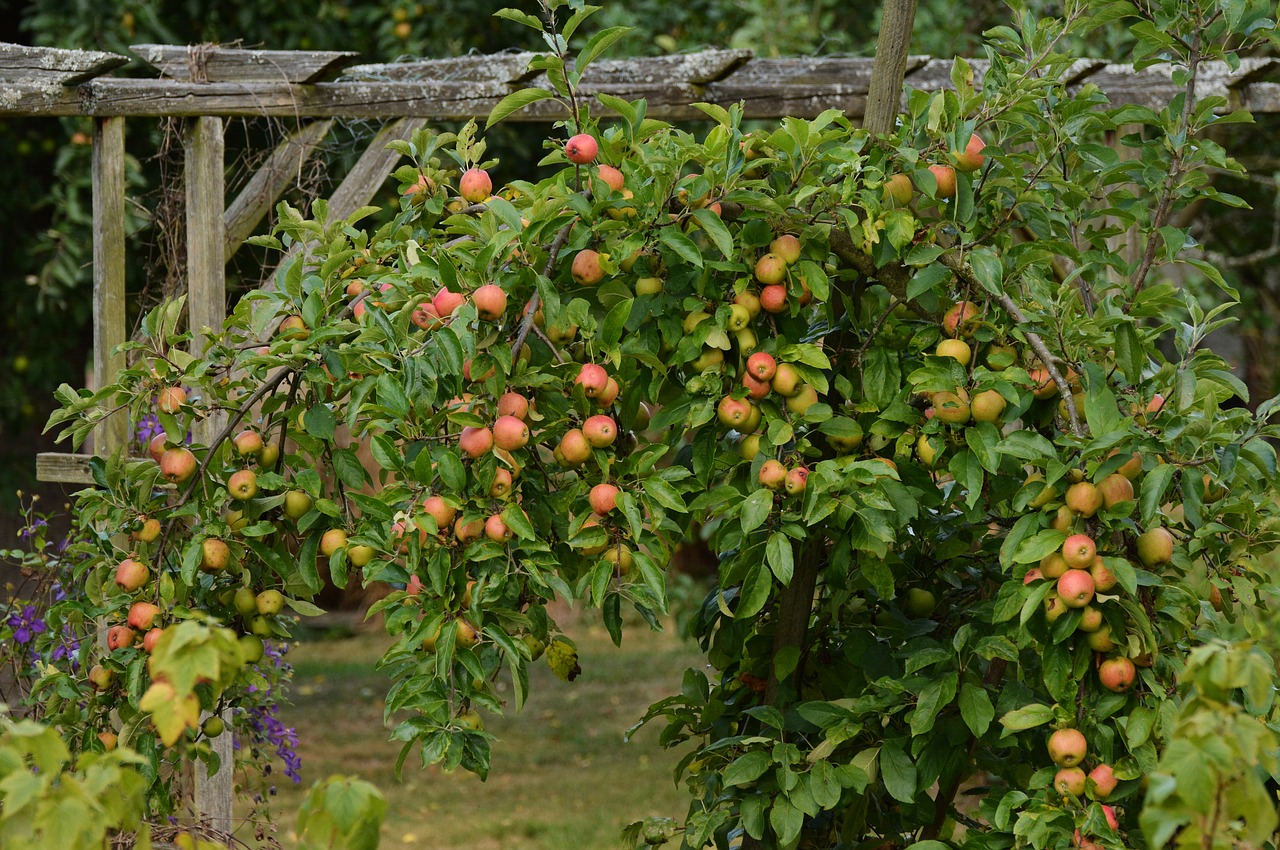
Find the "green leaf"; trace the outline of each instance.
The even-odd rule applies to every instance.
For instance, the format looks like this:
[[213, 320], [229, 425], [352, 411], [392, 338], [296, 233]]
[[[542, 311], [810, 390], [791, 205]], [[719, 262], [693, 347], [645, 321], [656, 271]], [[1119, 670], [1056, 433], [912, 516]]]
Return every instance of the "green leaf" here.
[[741, 512], [741, 522], [744, 536], [764, 524], [772, 509], [774, 496], [772, 491], [761, 487], [743, 501]]
[[775, 531], [770, 535], [766, 547], [766, 560], [779, 583], [785, 586], [790, 583], [794, 570], [792, 546], [790, 540], [781, 532]]
[[702, 208], [694, 211], [693, 218], [705, 231], [715, 245], [720, 251], [726, 260], [732, 259], [734, 252], [734, 240], [722, 218], [710, 209]]
[[333, 439], [336, 428], [336, 417], [326, 404], [316, 404], [305, 412], [303, 419], [303, 423], [308, 435], [327, 441]]
[[523, 11], [511, 8], [503, 8], [493, 13], [494, 17], [506, 19], [531, 28], [537, 31], [542, 32], [544, 28], [543, 22], [536, 17]]
[[907, 287], [906, 293], [908, 300], [913, 300], [925, 293], [930, 291], [951, 277], [951, 271], [941, 264], [931, 264], [919, 270], [913, 276]]
[[1144, 475], [1140, 486], [1139, 505], [1142, 519], [1145, 524], [1149, 524], [1159, 515], [1161, 506], [1164, 502], [1166, 492], [1172, 480], [1175, 470], [1174, 464], [1163, 463], [1156, 466]]
[[885, 742], [880, 752], [879, 764], [882, 777], [886, 789], [893, 798], [905, 803], [913, 802], [916, 794], [917, 774], [916, 767], [904, 750], [894, 742]]
[[554, 98], [555, 94], [548, 89], [536, 88], [521, 89], [506, 96], [493, 107], [486, 120], [486, 128], [490, 128], [516, 112], [532, 104], [540, 101]]
[[1116, 327], [1115, 334], [1114, 351], [1117, 364], [1121, 369], [1127, 381], [1131, 384], [1136, 385], [1142, 381], [1142, 375], [1147, 359], [1146, 353], [1143, 349], [1133, 322], [1126, 319]]
[[596, 33], [578, 55], [575, 65], [575, 70], [581, 74], [592, 61], [633, 28], [625, 26], [614, 26], [602, 30]]
[[1021, 731], [1043, 725], [1053, 720], [1053, 709], [1049, 706], [1038, 704], [1031, 704], [1021, 708], [1008, 712], [1000, 718], [1000, 723], [1008, 732]]
[[962, 718], [976, 737], [980, 737], [985, 733], [994, 717], [994, 709], [986, 689], [973, 683], [965, 683], [961, 689], [959, 704]]
[[770, 766], [772, 762], [768, 753], [761, 751], [753, 751], [740, 756], [725, 769], [722, 779], [723, 784], [729, 787], [751, 783], [758, 779]]
[[603, 324], [600, 337], [601, 345], [607, 348], [611, 348], [619, 343], [634, 303], [634, 299], [624, 299], [613, 306], [606, 317]]
[[703, 258], [696, 244], [677, 227], [672, 224], [659, 230], [658, 237], [661, 242], [689, 263], [699, 268], [703, 268]]
[[993, 250], [989, 248], [975, 248], [968, 255], [968, 260], [976, 279], [985, 290], [994, 295], [1002, 294], [1003, 263]]
[[754, 616], [763, 608], [769, 597], [773, 584], [771, 571], [758, 562], [751, 566], [742, 584], [738, 606], [734, 613], [734, 619], [743, 619]]

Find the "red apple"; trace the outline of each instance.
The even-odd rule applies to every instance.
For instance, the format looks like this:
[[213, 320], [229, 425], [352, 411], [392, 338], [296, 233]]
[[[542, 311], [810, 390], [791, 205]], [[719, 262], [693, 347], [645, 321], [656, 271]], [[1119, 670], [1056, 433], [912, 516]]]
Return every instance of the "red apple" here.
[[145, 586], [149, 580], [149, 572], [147, 567], [142, 563], [132, 558], [127, 558], [119, 563], [115, 576], [115, 582], [123, 590], [128, 593], [133, 593]]
[[612, 512], [616, 506], [616, 499], [620, 489], [611, 483], [601, 483], [593, 487], [589, 494], [589, 501], [594, 512], [602, 516]]
[[1097, 555], [1095, 542], [1088, 536], [1084, 534], [1075, 534], [1066, 538], [1062, 551], [1063, 557], [1069, 567], [1074, 570], [1087, 570], [1092, 567], [1094, 559]]
[[790, 495], [797, 495], [801, 493], [806, 489], [809, 470], [804, 466], [793, 468], [788, 471], [784, 481], [784, 489]]
[[589, 164], [595, 161], [598, 151], [598, 143], [590, 134], [580, 133], [570, 138], [565, 147], [566, 157], [572, 162], [579, 165]]
[[583, 425], [582, 432], [589, 444], [596, 448], [604, 448], [612, 445], [617, 436], [617, 426], [613, 419], [606, 415], [596, 415], [587, 419]]
[[459, 440], [459, 448], [472, 459], [478, 458], [489, 452], [494, 447], [494, 436], [488, 427], [479, 427], [467, 426], [462, 429]]
[[1136, 679], [1136, 667], [1130, 659], [1121, 657], [1107, 659], [1100, 664], [1098, 670], [1099, 680], [1104, 687], [1114, 692], [1126, 692], [1132, 688]]
[[530, 406], [529, 401], [524, 395], [516, 392], [506, 392], [497, 400], [496, 411], [499, 416], [513, 416], [519, 419], [523, 420], [527, 417]]
[[107, 646], [110, 651], [114, 651], [118, 649], [128, 648], [133, 646], [136, 638], [136, 633], [134, 629], [124, 625], [116, 625], [109, 628], [107, 634]]
[[762, 382], [768, 382], [773, 378], [777, 370], [777, 363], [773, 356], [765, 352], [755, 352], [746, 360], [746, 373]]
[[1056, 730], [1050, 737], [1048, 743], [1048, 751], [1053, 762], [1061, 767], [1074, 767], [1081, 763], [1087, 754], [1087, 742], [1083, 734], [1078, 730], [1070, 728]]
[[484, 529], [484, 534], [489, 540], [499, 543], [506, 543], [512, 538], [513, 534], [512, 530], [508, 527], [500, 513], [496, 513], [489, 516], [485, 522]]
[[473, 301], [476, 306], [479, 318], [490, 321], [494, 321], [502, 317], [505, 311], [507, 302], [507, 295], [501, 287], [495, 284], [484, 284], [473, 292]]
[[584, 395], [589, 398], [595, 398], [606, 391], [609, 378], [607, 371], [600, 365], [593, 363], [583, 363], [575, 380], [575, 384], [580, 384], [583, 388]]
[[576, 254], [571, 265], [571, 276], [580, 285], [594, 285], [603, 279], [604, 273], [600, 260], [600, 255], [594, 249], [583, 249]]
[[244, 501], [253, 498], [258, 492], [258, 486], [256, 478], [256, 473], [252, 470], [239, 470], [231, 475], [227, 483], [227, 490], [234, 500]]
[[492, 192], [492, 181], [486, 171], [476, 168], [472, 168], [465, 172], [460, 179], [459, 186], [459, 195], [469, 203], [479, 203], [488, 199]]
[[963, 152], [953, 152], [952, 157], [957, 170], [965, 172], [973, 172], [979, 170], [985, 161], [985, 157], [982, 152], [986, 144], [980, 136], [972, 134]]
[[773, 253], [766, 253], [756, 263], [754, 273], [757, 280], [765, 286], [780, 284], [786, 278], [787, 264], [783, 258]]
[[779, 461], [771, 458], [763, 463], [758, 474], [758, 480], [761, 485], [771, 490], [778, 491], [783, 489], [788, 472], [787, 468]]
[[561, 439], [558, 450], [566, 465], [573, 467], [583, 464], [591, 455], [592, 445], [587, 439], [582, 430], [576, 429], [570, 429]]
[[187, 393], [180, 387], [163, 387], [157, 394], [156, 406], [160, 411], [170, 414], [176, 414], [187, 401]]
[[129, 610], [127, 621], [130, 626], [139, 631], [144, 631], [151, 628], [160, 614], [160, 608], [154, 604], [143, 601], [133, 602]]
[[788, 308], [788, 294], [785, 285], [778, 284], [763, 286], [759, 298], [761, 308], [767, 312], [775, 314], [786, 312]]
[[528, 426], [520, 419], [514, 416], [507, 415], [498, 417], [493, 427], [493, 442], [497, 447], [506, 451], [512, 451], [522, 448], [528, 443], [530, 435]]
[[1067, 607], [1076, 608], [1081, 608], [1088, 604], [1093, 598], [1095, 590], [1094, 581], [1091, 575], [1083, 570], [1073, 569], [1060, 576], [1057, 582], [1057, 592], [1062, 601]]
[[192, 452], [184, 447], [176, 447], [165, 450], [160, 460], [161, 476], [170, 482], [179, 484], [186, 482], [195, 474], [198, 465]]

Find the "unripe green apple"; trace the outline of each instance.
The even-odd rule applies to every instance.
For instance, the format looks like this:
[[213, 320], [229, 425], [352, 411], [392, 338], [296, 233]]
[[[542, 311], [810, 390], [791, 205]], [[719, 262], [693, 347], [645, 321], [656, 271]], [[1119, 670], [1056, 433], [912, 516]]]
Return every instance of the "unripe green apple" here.
[[285, 600], [283, 594], [273, 588], [259, 592], [256, 596], [255, 602], [258, 613], [264, 617], [279, 614], [283, 608]]

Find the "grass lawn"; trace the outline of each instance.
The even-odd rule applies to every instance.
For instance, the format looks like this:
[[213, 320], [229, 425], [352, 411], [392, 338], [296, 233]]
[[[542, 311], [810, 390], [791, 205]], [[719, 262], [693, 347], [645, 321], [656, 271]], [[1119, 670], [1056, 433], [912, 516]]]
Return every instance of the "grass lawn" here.
[[416, 748], [406, 762], [401, 783], [392, 775], [400, 744], [390, 742], [382, 720], [382, 700], [389, 681], [372, 667], [389, 640], [381, 634], [302, 642], [288, 654], [295, 671], [291, 705], [282, 712], [284, 723], [298, 727], [304, 783], [296, 787], [281, 775], [272, 807], [281, 843], [294, 848], [293, 821], [306, 789], [316, 780], [336, 773], [356, 775], [377, 785], [390, 804], [380, 846], [451, 850], [546, 850], [618, 848], [621, 829], [628, 823], [655, 814], [683, 819], [687, 802], [670, 773], [680, 754], [656, 748], [657, 725], [646, 727], [627, 745], [622, 733], [640, 717], [651, 702], [678, 690], [683, 669], [703, 663], [695, 646], [638, 627], [626, 635], [621, 649], [614, 647], [601, 627], [584, 625], [570, 631], [579, 648], [582, 673], [573, 684], [560, 682], [542, 662], [531, 670], [530, 696], [520, 715], [484, 718], [494, 736], [492, 771], [487, 782], [461, 771], [448, 775], [435, 766], [422, 771]]

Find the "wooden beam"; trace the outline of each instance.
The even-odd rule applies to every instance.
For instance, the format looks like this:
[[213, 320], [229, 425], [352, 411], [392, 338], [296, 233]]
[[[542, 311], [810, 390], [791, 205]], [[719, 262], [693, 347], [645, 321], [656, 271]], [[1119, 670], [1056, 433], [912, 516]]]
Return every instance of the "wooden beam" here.
[[304, 164], [331, 129], [334, 120], [326, 119], [312, 122], [285, 139], [257, 170], [236, 198], [227, 208], [224, 218], [225, 242], [224, 256], [228, 262], [231, 258], [269, 212], [282, 193], [295, 181]]
[[[125, 164], [124, 119], [118, 117], [94, 120], [92, 159], [93, 275], [93, 390], [114, 382], [116, 374], [127, 366], [124, 354], [115, 352], [126, 341], [125, 220]], [[108, 456], [126, 445], [129, 440], [127, 411], [119, 411], [110, 415], [94, 429], [93, 447], [96, 454]]]
[[279, 82], [297, 84], [316, 82], [336, 76], [342, 68], [359, 58], [359, 54], [351, 52], [274, 50], [256, 50], [212, 44], [185, 45], [137, 44], [129, 46], [131, 50], [166, 77], [176, 80], [207, 82]]
[[36, 454], [36, 479], [42, 482], [92, 485], [95, 483], [88, 464], [94, 455], [48, 452]]
[[0, 42], [0, 83], [17, 83], [26, 82], [48, 86], [64, 86], [77, 84], [98, 76], [130, 62], [128, 57], [106, 52], [38, 47]]
[[348, 217], [360, 208], [369, 204], [381, 188], [390, 173], [402, 158], [401, 154], [386, 147], [390, 142], [398, 140], [408, 141], [415, 132], [425, 126], [427, 120], [420, 118], [402, 118], [382, 128], [350, 171], [329, 198], [329, 217]]
[[[222, 119], [214, 117], [200, 117], [191, 121], [184, 136], [186, 203], [188, 305], [189, 324], [192, 331], [191, 354], [201, 357], [207, 341], [204, 329], [219, 332], [226, 315], [225, 271], [224, 142]], [[196, 808], [201, 818], [216, 830], [230, 834], [233, 829], [232, 813], [234, 760], [230, 734], [213, 740], [212, 745], [221, 760], [219, 769], [210, 776], [200, 765], [195, 767]], [[225, 424], [225, 413], [214, 413], [194, 424], [193, 433], [196, 442], [208, 445]]]

